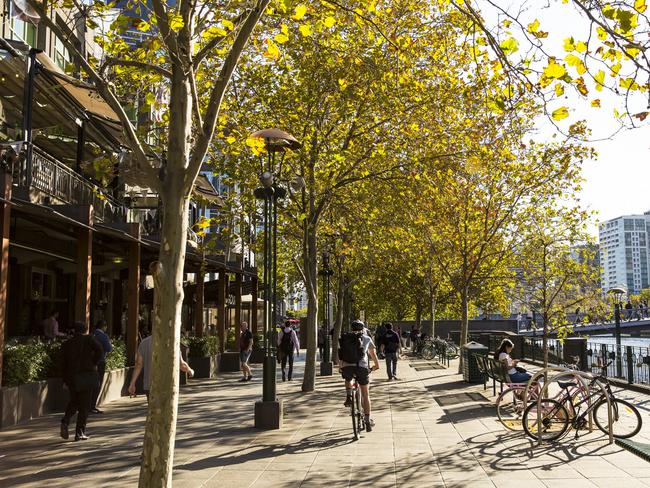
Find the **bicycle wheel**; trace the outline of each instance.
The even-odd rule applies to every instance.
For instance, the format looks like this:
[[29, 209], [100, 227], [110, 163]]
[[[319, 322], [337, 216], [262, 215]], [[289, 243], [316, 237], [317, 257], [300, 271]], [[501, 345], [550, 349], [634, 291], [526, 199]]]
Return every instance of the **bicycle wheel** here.
[[522, 430], [522, 418], [525, 407], [525, 405], [522, 399], [524, 390], [522, 389], [508, 388], [500, 394], [496, 401], [496, 405], [497, 415], [499, 420], [503, 426], [510, 430], [517, 431]]
[[355, 410], [356, 396], [356, 388], [355, 388], [353, 397], [350, 408], [351, 412], [351, 416], [353, 429], [354, 440], [358, 440], [359, 436], [359, 434], [357, 428], [357, 418]]
[[[617, 438], [631, 438], [639, 432], [642, 426], [642, 419], [640, 414], [636, 407], [624, 400], [618, 399], [614, 399], [612, 406], [612, 420], [613, 436]], [[606, 434], [609, 434], [608, 425], [608, 411], [607, 402], [604, 398], [595, 405], [593, 412], [593, 417], [596, 424], [599, 429]]]
[[458, 348], [454, 345], [455, 346], [448, 346], [446, 351], [447, 357], [450, 361], [459, 357], [459, 352]]
[[[523, 428], [527, 435], [537, 441], [540, 437], [540, 433], [542, 441], [551, 441], [556, 440], [562, 436], [567, 430], [569, 426], [569, 415], [563, 404], [551, 399], [543, 399], [540, 403], [540, 408], [538, 409], [538, 401], [531, 402], [524, 410], [522, 421]], [[541, 425], [538, 424], [538, 410], [541, 418]]]
[[432, 346], [428, 345], [426, 345], [422, 348], [421, 353], [421, 355], [423, 359], [430, 360], [434, 358], [435, 357], [435, 353]]
[[364, 431], [365, 429], [364, 421], [364, 417], [361, 411], [361, 396], [360, 389], [358, 386], [355, 393], [356, 412], [357, 428], [357, 432], [360, 433]]

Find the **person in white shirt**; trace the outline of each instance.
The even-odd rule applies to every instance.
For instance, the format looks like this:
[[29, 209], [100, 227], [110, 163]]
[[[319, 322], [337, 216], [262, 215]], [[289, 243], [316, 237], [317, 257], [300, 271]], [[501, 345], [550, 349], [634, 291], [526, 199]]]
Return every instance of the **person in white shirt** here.
[[517, 371], [517, 365], [519, 360], [512, 359], [510, 355], [515, 345], [508, 339], [504, 338], [495, 354], [495, 359], [505, 364], [507, 368], [507, 373], [509, 376], [512, 383], [526, 383], [531, 379], [531, 375], [524, 371]]

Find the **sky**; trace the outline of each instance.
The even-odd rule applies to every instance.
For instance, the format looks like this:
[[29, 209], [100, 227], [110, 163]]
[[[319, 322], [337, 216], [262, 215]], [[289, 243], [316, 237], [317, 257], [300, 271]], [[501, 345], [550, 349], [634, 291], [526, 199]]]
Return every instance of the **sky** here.
[[[593, 234], [597, 234], [597, 222], [615, 218], [622, 215], [641, 214], [650, 210], [650, 145], [650, 125], [631, 130], [625, 130], [612, 135], [619, 128], [613, 114], [614, 106], [622, 107], [614, 94], [605, 91], [589, 93], [589, 99], [601, 98], [602, 108], [597, 109], [567, 92], [565, 99], [555, 102], [550, 111], [562, 105], [570, 106], [570, 117], [560, 124], [564, 128], [578, 120], [585, 119], [592, 131], [592, 146], [598, 153], [597, 159], [586, 161], [583, 168], [583, 176], [585, 180], [581, 194], [581, 205], [595, 212], [596, 216], [590, 229]], [[560, 59], [567, 55], [563, 48], [564, 39], [571, 36], [577, 39], [586, 39], [588, 23], [569, 5], [562, 5], [560, 0], [498, 0], [498, 5], [512, 12], [519, 10], [519, 6], [524, 5], [525, 10], [520, 17], [524, 25], [537, 19], [540, 23], [540, 30], [549, 32], [549, 36], [545, 41], [545, 48]], [[477, 0], [488, 22], [494, 22], [497, 16], [483, 1]], [[633, 113], [648, 110], [648, 99], [638, 99], [634, 105]], [[541, 134], [550, 133], [551, 124], [545, 119], [540, 119], [537, 124]], [[521, 40], [521, 46], [526, 41], [513, 30], [513, 35]]]

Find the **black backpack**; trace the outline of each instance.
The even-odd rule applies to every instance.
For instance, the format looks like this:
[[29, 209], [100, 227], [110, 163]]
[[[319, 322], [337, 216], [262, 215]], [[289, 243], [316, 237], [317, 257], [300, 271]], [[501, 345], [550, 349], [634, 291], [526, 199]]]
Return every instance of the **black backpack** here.
[[279, 348], [282, 353], [289, 355], [293, 352], [292, 335], [292, 331], [289, 332], [283, 331], [283, 335], [280, 342]]
[[395, 353], [399, 348], [399, 337], [394, 331], [390, 331], [385, 335], [384, 340], [385, 352], [390, 353]]
[[347, 363], [358, 364], [363, 357], [363, 344], [361, 334], [350, 332], [344, 332], [339, 339], [339, 344], [338, 355], [339, 359]]

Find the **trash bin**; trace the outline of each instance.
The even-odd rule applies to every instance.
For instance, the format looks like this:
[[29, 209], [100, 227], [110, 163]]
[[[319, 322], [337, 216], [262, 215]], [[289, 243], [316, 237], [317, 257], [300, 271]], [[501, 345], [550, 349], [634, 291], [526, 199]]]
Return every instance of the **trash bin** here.
[[489, 348], [477, 342], [472, 341], [466, 344], [462, 347], [463, 361], [463, 375], [464, 381], [471, 383], [484, 383], [484, 378], [479, 368], [474, 354], [488, 355]]
[[568, 364], [573, 364], [576, 356], [578, 359], [578, 366], [580, 370], [587, 371], [587, 338], [576, 337], [578, 338], [569, 338], [565, 339], [563, 347], [563, 361]]

